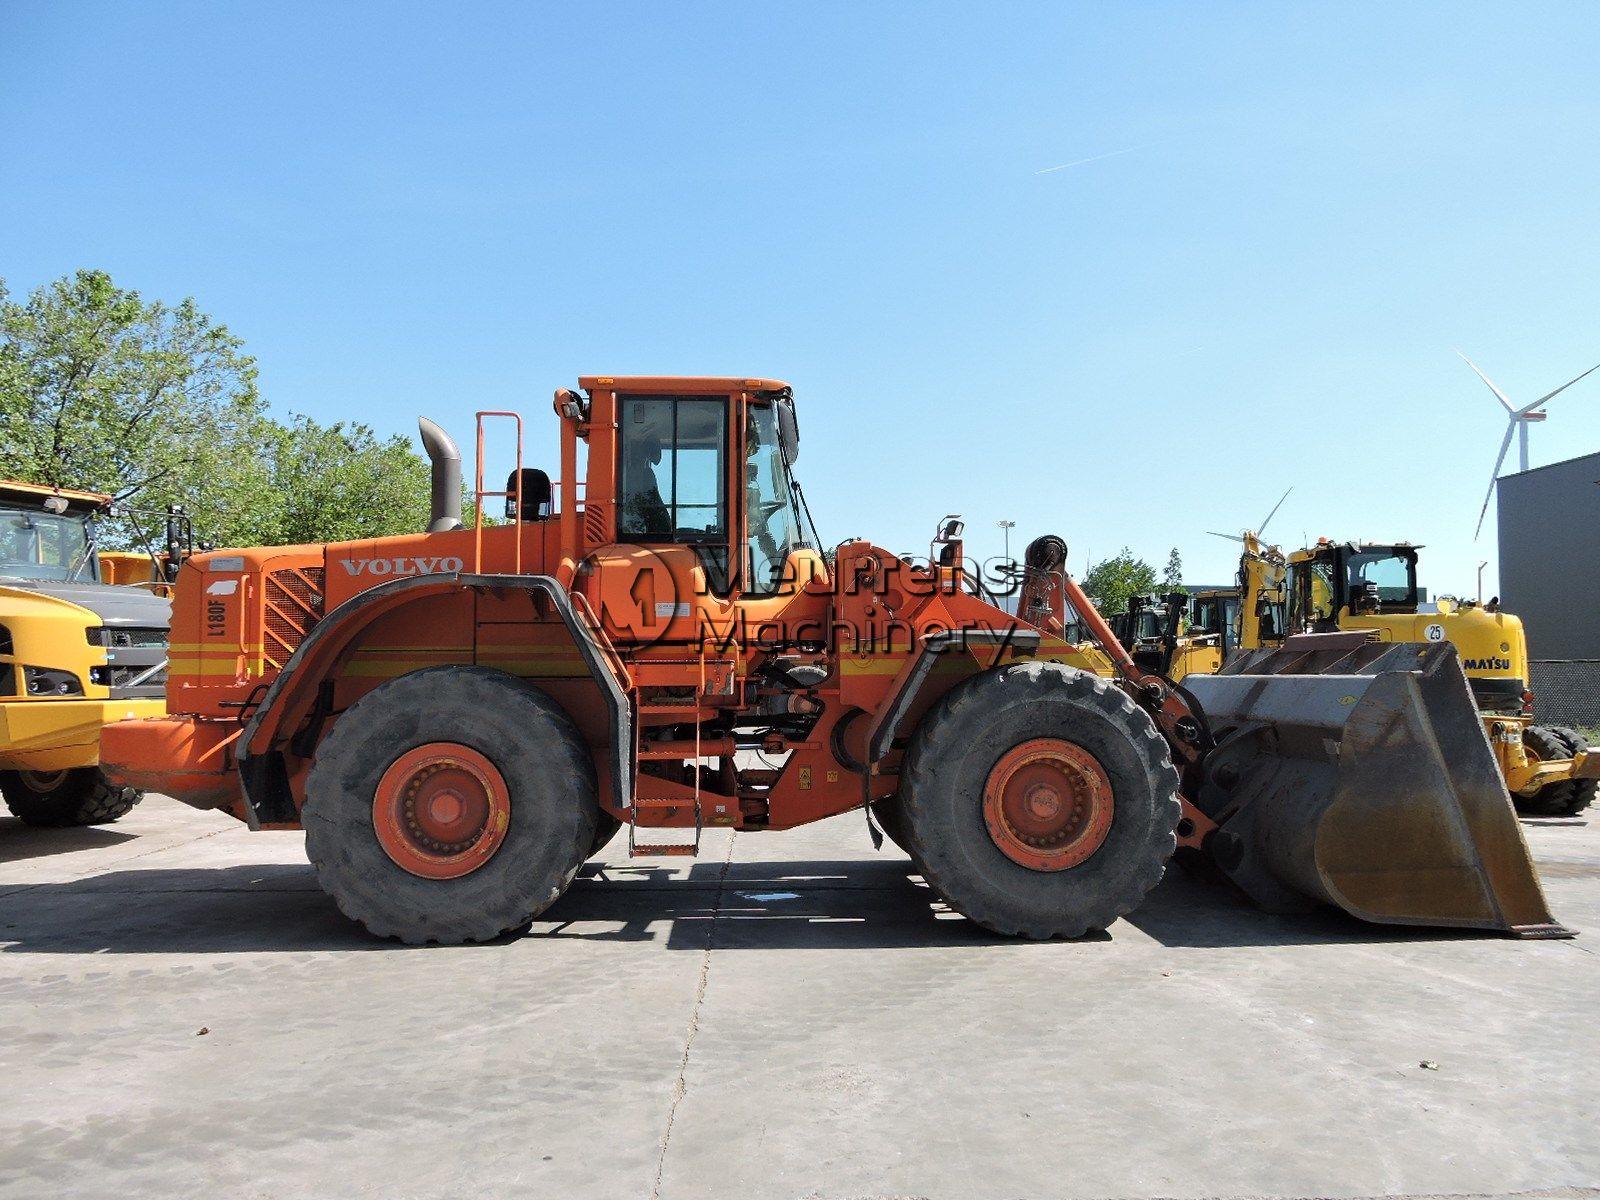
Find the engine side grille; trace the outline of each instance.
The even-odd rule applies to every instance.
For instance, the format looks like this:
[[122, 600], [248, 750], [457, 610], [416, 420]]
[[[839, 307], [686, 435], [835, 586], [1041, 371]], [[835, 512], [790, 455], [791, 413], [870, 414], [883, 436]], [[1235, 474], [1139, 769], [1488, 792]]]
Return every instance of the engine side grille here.
[[592, 545], [601, 545], [606, 539], [606, 518], [603, 506], [597, 503], [586, 502], [583, 511], [584, 524], [587, 542]]
[[267, 665], [280, 670], [323, 614], [324, 570], [319, 567], [287, 568], [267, 573], [265, 590], [264, 655]]

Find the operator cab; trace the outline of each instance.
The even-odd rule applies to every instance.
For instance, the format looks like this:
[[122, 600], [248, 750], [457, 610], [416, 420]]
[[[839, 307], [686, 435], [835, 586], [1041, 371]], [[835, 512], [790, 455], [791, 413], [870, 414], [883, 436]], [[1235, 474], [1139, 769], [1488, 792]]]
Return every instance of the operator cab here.
[[0, 578], [57, 582], [100, 583], [98, 560], [95, 551], [95, 519], [110, 503], [110, 496], [5, 481], [0, 484]]
[[817, 547], [802, 531], [803, 508], [791, 467], [799, 450], [792, 396], [786, 387], [727, 395], [628, 392], [617, 382], [618, 541], [643, 546], [684, 546], [696, 556], [713, 594], [773, 595], [784, 587], [791, 553]]
[[1196, 594], [1190, 598], [1188, 609], [1188, 633], [1195, 636], [1216, 636], [1224, 654], [1240, 645], [1241, 599], [1238, 591], [1212, 591]]
[[1290, 633], [1336, 631], [1341, 611], [1351, 616], [1414, 613], [1418, 610], [1417, 557], [1418, 546], [1404, 543], [1396, 544], [1333, 543], [1321, 538], [1315, 547], [1289, 555], [1288, 568], [1287, 619]]

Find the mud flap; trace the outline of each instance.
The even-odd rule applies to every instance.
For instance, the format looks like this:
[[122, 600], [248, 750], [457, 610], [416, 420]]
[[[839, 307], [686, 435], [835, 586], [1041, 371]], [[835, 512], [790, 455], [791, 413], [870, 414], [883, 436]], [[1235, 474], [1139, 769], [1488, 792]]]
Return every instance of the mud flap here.
[[1454, 646], [1447, 644], [1386, 644], [1335, 634], [1290, 638], [1283, 648], [1238, 653], [1217, 676], [1189, 676], [1184, 683], [1203, 707], [1218, 745], [1204, 762], [1193, 800], [1219, 826], [1206, 845], [1219, 866], [1258, 904], [1279, 912], [1324, 902], [1370, 922], [1487, 929], [1525, 937], [1573, 937], [1552, 917]]

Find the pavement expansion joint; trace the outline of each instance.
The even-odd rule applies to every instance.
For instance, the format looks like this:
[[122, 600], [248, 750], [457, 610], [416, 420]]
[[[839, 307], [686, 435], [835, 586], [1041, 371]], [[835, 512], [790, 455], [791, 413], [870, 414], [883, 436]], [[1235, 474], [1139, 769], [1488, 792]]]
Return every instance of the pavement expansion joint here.
[[667, 1155], [678, 1108], [687, 1091], [686, 1076], [694, 1042], [698, 1029], [700, 1011], [706, 994], [718, 922], [725, 893], [725, 883], [730, 868], [733, 845], [737, 834], [728, 837], [727, 848], [719, 870], [716, 896], [707, 930], [695, 995], [686, 1032], [684, 1048], [673, 1090], [665, 1125], [660, 1141], [656, 1171], [650, 1194], [651, 1200], [659, 1200]]

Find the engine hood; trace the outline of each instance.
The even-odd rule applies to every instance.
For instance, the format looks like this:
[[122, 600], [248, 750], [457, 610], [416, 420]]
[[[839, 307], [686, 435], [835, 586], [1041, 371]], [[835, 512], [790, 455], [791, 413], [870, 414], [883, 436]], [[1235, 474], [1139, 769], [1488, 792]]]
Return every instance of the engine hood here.
[[91, 612], [106, 626], [120, 627], [167, 628], [170, 624], [171, 605], [169, 600], [137, 587], [41, 580], [8, 579], [1, 581], [6, 588], [68, 603]]

